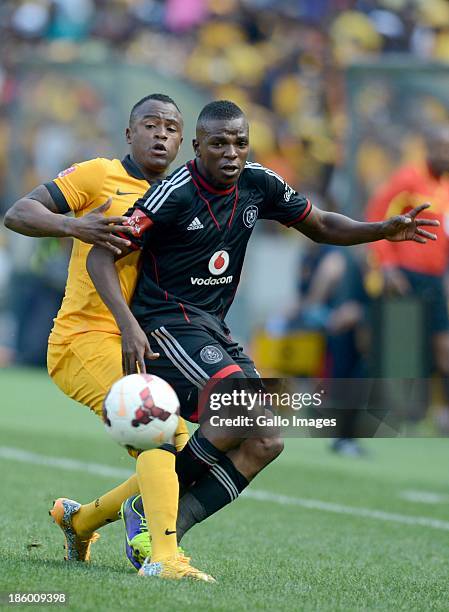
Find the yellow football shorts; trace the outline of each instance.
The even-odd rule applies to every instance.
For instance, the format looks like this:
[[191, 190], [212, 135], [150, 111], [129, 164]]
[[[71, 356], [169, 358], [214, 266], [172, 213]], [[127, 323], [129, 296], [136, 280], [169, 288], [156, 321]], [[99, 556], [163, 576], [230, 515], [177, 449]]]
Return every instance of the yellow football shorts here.
[[[87, 332], [77, 337], [69, 344], [49, 344], [47, 355], [47, 366], [49, 374], [57, 386], [62, 390], [64, 394], [88, 407], [102, 419], [102, 409], [104, 397], [114, 382], [123, 376], [122, 368], [121, 339], [119, 335], [101, 332]], [[175, 444], [178, 451], [183, 447], [190, 436], [184, 419], [180, 418], [175, 437]]]

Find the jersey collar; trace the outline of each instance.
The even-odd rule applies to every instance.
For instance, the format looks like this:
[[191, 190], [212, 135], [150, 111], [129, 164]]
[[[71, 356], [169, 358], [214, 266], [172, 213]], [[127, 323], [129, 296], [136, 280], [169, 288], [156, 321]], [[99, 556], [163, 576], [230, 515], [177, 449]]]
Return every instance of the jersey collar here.
[[199, 172], [197, 168], [196, 160], [191, 160], [186, 164], [189, 170], [193, 177], [203, 189], [213, 194], [224, 195], [228, 195], [234, 192], [236, 188], [236, 183], [229, 188], [224, 190], [220, 190], [211, 185]]
[[134, 178], [141, 180], [147, 180], [143, 174], [138, 166], [132, 159], [129, 153], [121, 162], [127, 173]]

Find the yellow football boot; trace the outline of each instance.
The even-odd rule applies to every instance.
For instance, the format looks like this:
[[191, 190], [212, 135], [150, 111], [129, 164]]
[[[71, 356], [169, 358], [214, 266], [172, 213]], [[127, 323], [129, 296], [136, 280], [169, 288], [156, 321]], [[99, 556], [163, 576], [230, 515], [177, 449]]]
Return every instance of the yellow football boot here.
[[157, 562], [153, 562], [148, 558], [146, 559], [138, 573], [141, 576], [154, 576], [165, 579], [177, 580], [186, 579], [215, 583], [216, 581], [213, 577], [195, 568], [190, 565], [190, 559], [179, 553], [173, 558]]

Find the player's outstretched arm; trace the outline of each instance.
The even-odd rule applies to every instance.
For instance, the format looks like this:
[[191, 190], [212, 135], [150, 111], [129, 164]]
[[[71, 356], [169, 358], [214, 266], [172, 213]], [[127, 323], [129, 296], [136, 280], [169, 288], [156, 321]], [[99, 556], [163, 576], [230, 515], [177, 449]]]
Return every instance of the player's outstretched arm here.
[[40, 185], [27, 195], [15, 202], [5, 215], [4, 223], [7, 228], [24, 235], [35, 237], [74, 237], [86, 243], [99, 245], [110, 249], [113, 253], [120, 254], [122, 248], [129, 245], [129, 241], [113, 234], [118, 230], [127, 232], [131, 230], [120, 225], [126, 218], [121, 216], [107, 217], [103, 215], [111, 205], [111, 199], [82, 217], [72, 217], [62, 214], [45, 185]]
[[119, 256], [115, 257], [111, 251], [102, 247], [94, 246], [89, 253], [86, 264], [87, 270], [100, 296], [113, 315], [121, 332], [122, 342], [122, 366], [124, 374], [129, 374], [146, 371], [144, 358], [155, 359], [159, 357], [159, 353], [153, 353], [147, 338], [131, 311], [123, 295], [114, 261], [131, 252], [129, 248]]
[[421, 204], [406, 214], [392, 217], [384, 221], [370, 223], [356, 221], [340, 214], [322, 211], [315, 207], [302, 223], [295, 224], [295, 228], [316, 242], [346, 246], [377, 241], [383, 239], [394, 241], [413, 241], [425, 244], [428, 240], [437, 240], [437, 235], [424, 229], [424, 226], [439, 226], [438, 220], [430, 219], [417, 219], [419, 214], [430, 206], [429, 204]]

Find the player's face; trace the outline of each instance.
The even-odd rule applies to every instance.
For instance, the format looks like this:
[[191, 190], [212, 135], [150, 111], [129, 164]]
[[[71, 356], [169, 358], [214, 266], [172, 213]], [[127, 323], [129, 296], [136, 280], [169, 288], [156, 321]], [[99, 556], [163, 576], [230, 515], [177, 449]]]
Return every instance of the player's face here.
[[177, 155], [182, 141], [182, 135], [183, 123], [181, 115], [177, 109], [171, 104], [155, 100], [148, 100], [138, 108], [136, 119], [126, 132], [127, 141], [131, 147], [131, 154], [135, 162], [144, 170], [151, 173], [164, 174]]
[[231, 120], [212, 120], [203, 125], [197, 134], [197, 138], [193, 141], [193, 145], [200, 169], [213, 184], [220, 186], [228, 186], [236, 183], [245, 165], [249, 151], [249, 129], [245, 116]]

